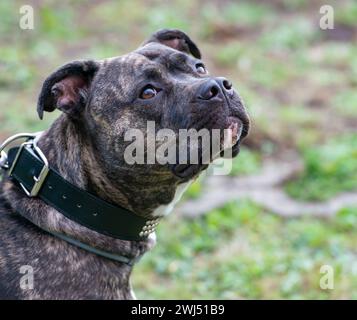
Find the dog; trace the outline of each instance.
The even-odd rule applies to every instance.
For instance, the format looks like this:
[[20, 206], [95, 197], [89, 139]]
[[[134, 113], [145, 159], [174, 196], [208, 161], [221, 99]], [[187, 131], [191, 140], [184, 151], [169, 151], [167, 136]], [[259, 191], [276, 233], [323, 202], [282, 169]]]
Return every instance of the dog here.
[[[40, 118], [56, 109], [63, 111], [50, 128], [38, 137], [37, 144], [48, 160], [50, 167], [69, 183], [109, 203], [126, 209], [145, 219], [160, 219], [169, 212], [189, 182], [193, 180], [209, 166], [201, 163], [183, 165], [178, 163], [168, 164], [128, 164], [123, 157], [128, 143], [124, 138], [127, 131], [132, 128], [144, 130], [148, 121], [154, 121], [157, 130], [167, 127], [177, 133], [180, 129], [221, 129], [234, 128], [235, 144], [230, 146], [232, 158], [238, 154], [241, 140], [248, 134], [249, 119], [242, 100], [226, 78], [209, 76], [197, 45], [181, 30], [164, 29], [155, 33], [136, 50], [126, 55], [102, 60], [73, 61], [61, 67], [45, 80], [39, 95], [37, 110]], [[134, 265], [112, 259], [77, 246], [52, 234], [62, 234], [99, 251], [108, 252], [136, 260], [155, 245], [155, 232], [140, 240], [125, 240], [96, 231], [69, 218], [38, 197], [29, 197], [20, 186], [10, 175], [4, 172], [0, 188], [0, 299], [135, 299], [129, 279]], [[24, 288], [23, 280], [30, 268], [33, 272], [32, 287]]]

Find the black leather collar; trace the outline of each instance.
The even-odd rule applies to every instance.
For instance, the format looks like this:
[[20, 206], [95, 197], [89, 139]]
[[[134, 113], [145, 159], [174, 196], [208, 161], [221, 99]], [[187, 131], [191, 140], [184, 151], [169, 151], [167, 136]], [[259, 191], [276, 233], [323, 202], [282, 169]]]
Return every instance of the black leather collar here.
[[10, 150], [7, 159], [10, 170], [10, 176], [19, 183], [28, 196], [37, 196], [49, 205], [54, 208], [68, 218], [82, 225], [99, 233], [122, 240], [137, 241], [145, 240], [150, 233], [154, 232], [156, 226], [158, 225], [159, 219], [151, 220], [147, 220], [124, 208], [113, 205], [79, 188], [65, 180], [59, 173], [45, 165], [35, 148], [33, 143], [25, 143], [21, 147], [17, 147]]

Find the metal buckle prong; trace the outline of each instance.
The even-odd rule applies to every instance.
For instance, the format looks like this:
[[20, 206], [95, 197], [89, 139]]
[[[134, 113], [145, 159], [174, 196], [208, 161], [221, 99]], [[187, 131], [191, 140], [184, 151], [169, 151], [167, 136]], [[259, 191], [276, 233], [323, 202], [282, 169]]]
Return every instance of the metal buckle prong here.
[[47, 177], [48, 171], [49, 173], [48, 167], [44, 166], [39, 176], [40, 177], [33, 177], [35, 183], [31, 191], [28, 191], [26, 187], [21, 183], [20, 184], [21, 187], [28, 197], [36, 197], [41, 189], [46, 177]]

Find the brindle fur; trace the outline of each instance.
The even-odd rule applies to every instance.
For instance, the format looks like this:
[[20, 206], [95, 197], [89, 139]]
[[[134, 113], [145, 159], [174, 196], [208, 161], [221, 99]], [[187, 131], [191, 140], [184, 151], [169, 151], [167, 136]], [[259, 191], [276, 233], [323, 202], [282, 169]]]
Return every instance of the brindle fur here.
[[[151, 217], [155, 209], [172, 201], [178, 185], [196, 177], [207, 166], [199, 165], [185, 177], [175, 175], [172, 167], [159, 165], [127, 165], [122, 157], [128, 142], [124, 142], [124, 133], [130, 128], [146, 128], [146, 120], [155, 121], [157, 128], [170, 128], [176, 132], [179, 128], [225, 128], [228, 115], [234, 115], [240, 118], [243, 126], [243, 135], [247, 134], [249, 122], [238, 94], [225, 103], [193, 101], [199, 86], [210, 76], [197, 74], [191, 69], [201, 55], [198, 48], [185, 34], [177, 30], [161, 30], [137, 50], [127, 55], [100, 61], [77, 61], [66, 65], [55, 72], [45, 81], [39, 98], [38, 111], [41, 119], [45, 110], [49, 112], [57, 108], [64, 112], [42, 136], [39, 143], [51, 166], [70, 182], [114, 204], [120, 205], [146, 217]], [[141, 256], [155, 245], [155, 239], [151, 237], [144, 241], [125, 241], [112, 238], [88, 229], [70, 220], [37, 198], [28, 198], [20, 188], [6, 176], [0, 186], [0, 299], [133, 299], [129, 281], [132, 268], [126, 264], [113, 261], [88, 252], [56, 238], [41, 230], [41, 228], [65, 234], [97, 248], [133, 258]], [[138, 91], [148, 81], [159, 81], [166, 90], [152, 101], [137, 101]], [[34, 289], [22, 290], [20, 286], [20, 268], [23, 264], [34, 268]], [[238, 144], [232, 154], [238, 154]]]

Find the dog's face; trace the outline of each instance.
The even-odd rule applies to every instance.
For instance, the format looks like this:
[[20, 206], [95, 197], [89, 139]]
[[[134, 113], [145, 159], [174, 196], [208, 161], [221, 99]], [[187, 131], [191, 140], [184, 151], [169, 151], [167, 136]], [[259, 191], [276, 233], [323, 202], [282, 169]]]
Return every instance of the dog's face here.
[[[77, 61], [64, 66], [51, 75], [45, 82], [39, 100], [38, 109], [41, 119], [44, 111], [51, 111], [57, 108], [68, 114], [69, 118], [86, 131], [96, 149], [100, 155], [101, 164], [112, 177], [121, 174], [131, 175], [145, 174], [153, 183], [156, 177], [165, 177], [179, 182], [190, 180], [206, 168], [208, 164], [179, 164], [179, 157], [176, 164], [127, 164], [124, 158], [125, 150], [131, 142], [125, 140], [125, 134], [131, 129], [140, 129], [146, 136], [147, 122], [154, 121], [156, 132], [161, 129], [169, 129], [178, 134], [180, 129], [207, 129], [211, 132], [215, 129], [231, 129], [233, 142], [230, 146], [233, 157], [238, 154], [240, 141], [248, 134], [249, 120], [241, 99], [228, 80], [222, 77], [211, 77], [204, 64], [200, 59], [201, 55], [199, 49], [186, 34], [177, 30], [162, 30], [155, 34], [137, 50], [126, 55], [99, 61]], [[197, 144], [200, 155], [204, 148], [203, 144]], [[223, 141], [219, 154], [223, 152], [224, 146]], [[145, 154], [148, 147], [145, 142]], [[161, 145], [157, 142], [156, 149]]]

